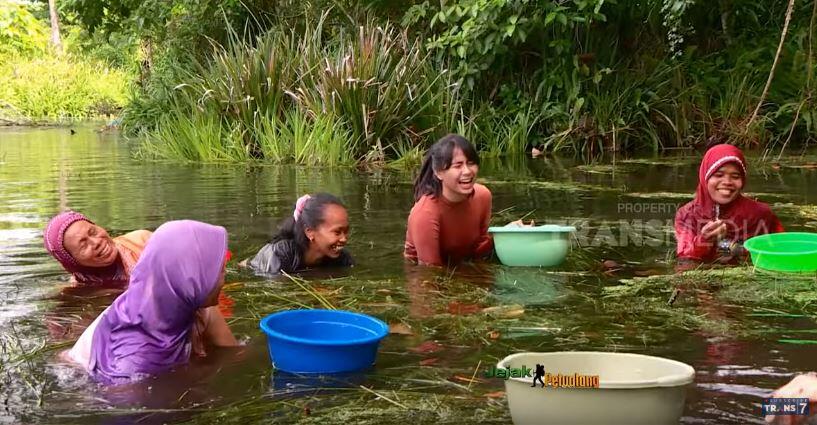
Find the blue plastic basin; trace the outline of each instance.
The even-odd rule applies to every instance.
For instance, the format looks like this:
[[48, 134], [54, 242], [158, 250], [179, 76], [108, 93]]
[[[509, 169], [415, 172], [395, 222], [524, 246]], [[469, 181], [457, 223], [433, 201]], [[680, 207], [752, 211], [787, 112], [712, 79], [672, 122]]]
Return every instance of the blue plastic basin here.
[[372, 366], [375, 361], [379, 343], [389, 332], [388, 325], [379, 319], [366, 315], [347, 311], [311, 309], [309, 310], [292, 310], [275, 313], [267, 316], [261, 320], [260, 327], [267, 336], [270, 358], [275, 368], [290, 373], [339, 373], [363, 370]]

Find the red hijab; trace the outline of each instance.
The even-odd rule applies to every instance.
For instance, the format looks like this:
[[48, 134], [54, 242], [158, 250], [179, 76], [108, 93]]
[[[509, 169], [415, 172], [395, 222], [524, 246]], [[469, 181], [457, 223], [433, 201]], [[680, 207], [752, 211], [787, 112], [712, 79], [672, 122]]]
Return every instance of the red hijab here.
[[701, 230], [706, 223], [716, 219], [716, 209], [718, 218], [727, 222], [727, 239], [742, 242], [749, 238], [760, 234], [782, 232], [783, 228], [778, 219], [766, 204], [747, 198], [740, 193], [730, 204], [719, 205], [710, 197], [707, 187], [707, 180], [725, 164], [735, 164], [740, 172], [745, 187], [747, 179], [747, 168], [744, 156], [739, 148], [726, 144], [718, 144], [709, 149], [703, 157], [699, 170], [699, 181], [694, 199], [679, 210], [676, 216], [676, 235], [678, 239], [678, 257], [699, 257], [703, 259], [712, 257], [715, 253], [713, 246], [699, 239]]
[[[699, 172], [699, 180], [695, 196], [693, 203], [700, 212], [700, 216], [714, 219], [716, 214], [714, 209], [716, 205], [708, 193], [707, 184], [709, 178], [723, 166], [730, 163], [736, 165], [741, 174], [744, 188], [747, 180], [746, 164], [744, 156], [740, 149], [732, 145], [726, 144], [720, 144], [712, 147], [705, 154], [700, 165]], [[732, 211], [746, 199], [740, 192], [734, 201], [726, 205], [720, 206], [720, 218], [726, 210]]]

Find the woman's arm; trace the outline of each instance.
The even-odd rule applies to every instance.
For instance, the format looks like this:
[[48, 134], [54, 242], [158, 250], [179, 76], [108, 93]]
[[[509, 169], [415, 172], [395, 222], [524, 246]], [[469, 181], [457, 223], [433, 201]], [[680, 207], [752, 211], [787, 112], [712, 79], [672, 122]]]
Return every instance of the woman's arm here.
[[770, 233], [778, 233], [785, 232], [785, 230], [781, 222], [777, 216], [772, 212], [770, 210]]
[[492, 194], [486, 189], [486, 195], [483, 199], [482, 210], [482, 219], [479, 230], [480, 234], [479, 238], [476, 243], [474, 255], [477, 258], [485, 257], [491, 253], [493, 249], [493, 240], [488, 231], [490, 224], [492, 209]]
[[257, 273], [270, 274], [278, 274], [281, 269], [281, 262], [275, 250], [275, 245], [271, 243], [266, 243], [259, 251], [248, 263], [247, 265]]
[[[817, 374], [810, 372], [810, 373], [798, 375], [792, 380], [784, 386], [776, 390], [771, 396], [773, 398], [808, 398], [811, 409], [817, 406]], [[791, 424], [795, 424], [803, 422], [808, 418], [806, 416], [790, 415], [786, 415], [774, 416], [770, 415], [765, 417], [766, 423]]]
[[677, 249], [676, 250], [677, 258], [681, 259], [697, 261], [706, 261], [713, 246], [703, 239], [701, 236], [689, 231], [685, 229], [680, 229], [676, 226]]
[[[679, 260], [690, 260], [700, 262], [710, 261], [714, 259], [715, 245], [705, 238], [703, 234], [706, 227], [700, 232], [696, 232], [695, 218], [685, 206], [678, 210], [674, 224], [677, 243], [676, 255]], [[711, 227], [714, 224], [711, 222], [706, 225]]]
[[220, 311], [217, 306], [207, 307], [207, 323], [204, 332], [204, 338], [207, 344], [218, 347], [226, 347], [237, 346], [238, 343]]
[[415, 216], [410, 216], [408, 224], [412, 237], [417, 256], [418, 263], [424, 265], [439, 266], [443, 266], [443, 261], [440, 246], [440, 223], [437, 217], [429, 212], [423, 211], [419, 211]]

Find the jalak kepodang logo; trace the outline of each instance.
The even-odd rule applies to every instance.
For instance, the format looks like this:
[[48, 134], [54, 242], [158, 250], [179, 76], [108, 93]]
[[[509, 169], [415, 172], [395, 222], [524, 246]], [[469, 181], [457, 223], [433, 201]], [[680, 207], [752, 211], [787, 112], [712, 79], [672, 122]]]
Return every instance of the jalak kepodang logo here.
[[535, 387], [537, 382], [541, 384], [542, 388], [546, 387], [557, 388], [599, 388], [599, 375], [587, 375], [575, 373], [571, 374], [553, 373], [546, 372], [543, 365], [537, 364], [535, 368], [528, 368], [526, 365], [516, 368], [507, 367], [503, 368], [492, 367], [483, 371], [484, 377], [489, 378], [507, 379], [514, 378], [532, 378], [532, 383], [531, 387]]

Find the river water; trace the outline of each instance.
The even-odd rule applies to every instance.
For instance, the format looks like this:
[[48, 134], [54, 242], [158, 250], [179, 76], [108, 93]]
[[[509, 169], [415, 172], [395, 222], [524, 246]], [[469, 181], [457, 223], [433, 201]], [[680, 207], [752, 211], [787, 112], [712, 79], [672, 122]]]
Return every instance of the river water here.
[[[479, 177], [492, 191], [497, 225], [526, 215], [540, 223], [569, 223], [579, 227], [578, 242], [565, 265], [554, 271], [508, 268], [493, 264], [467, 267], [445, 274], [405, 266], [401, 256], [407, 215], [412, 205], [410, 173], [261, 165], [208, 165], [134, 161], [131, 142], [89, 126], [78, 126], [74, 135], [64, 128], [0, 129], [0, 407], [0, 423], [151, 423], [171, 421], [257, 423], [274, 421], [381, 423], [410, 420], [422, 423], [510, 422], [501, 380], [479, 379], [479, 372], [511, 352], [569, 350], [627, 351], [669, 357], [694, 366], [697, 382], [689, 389], [682, 423], [762, 423], [760, 399], [801, 371], [817, 370], [817, 345], [784, 344], [771, 337], [742, 338], [676, 325], [646, 311], [625, 313], [604, 303], [601, 289], [633, 275], [671, 273], [672, 219], [676, 208], [692, 196], [697, 178], [697, 157], [678, 155], [657, 159], [616, 162], [615, 166], [580, 166], [569, 160], [522, 158], [484, 161]], [[115, 235], [139, 228], [154, 229], [167, 220], [187, 218], [223, 225], [230, 233], [230, 248], [239, 259], [249, 257], [263, 244], [279, 219], [289, 214], [296, 197], [315, 190], [338, 194], [348, 206], [352, 228], [350, 247], [358, 266], [340, 275], [308, 274], [303, 277], [338, 307], [367, 312], [404, 327], [382, 343], [376, 367], [365, 374], [320, 382], [272, 373], [258, 318], [297, 303], [320, 306], [292, 281], [261, 279], [231, 265], [226, 285], [231, 328], [246, 345], [240, 350], [220, 350], [191, 366], [137, 386], [113, 390], [96, 387], [80, 372], [60, 361], [59, 356], [117, 293], [68, 290], [68, 277], [43, 249], [41, 231], [48, 219], [65, 207], [81, 211]], [[817, 195], [817, 172], [808, 167], [768, 167], [769, 162], [755, 157], [748, 190], [766, 202], [794, 207], [811, 205]], [[809, 314], [771, 317], [772, 324], [807, 331], [815, 327]], [[712, 306], [697, 313], [726, 321], [741, 321], [740, 306]], [[800, 214], [779, 213], [788, 230], [813, 230], [817, 225]], [[615, 260], [623, 270], [604, 273], [602, 260]]]

